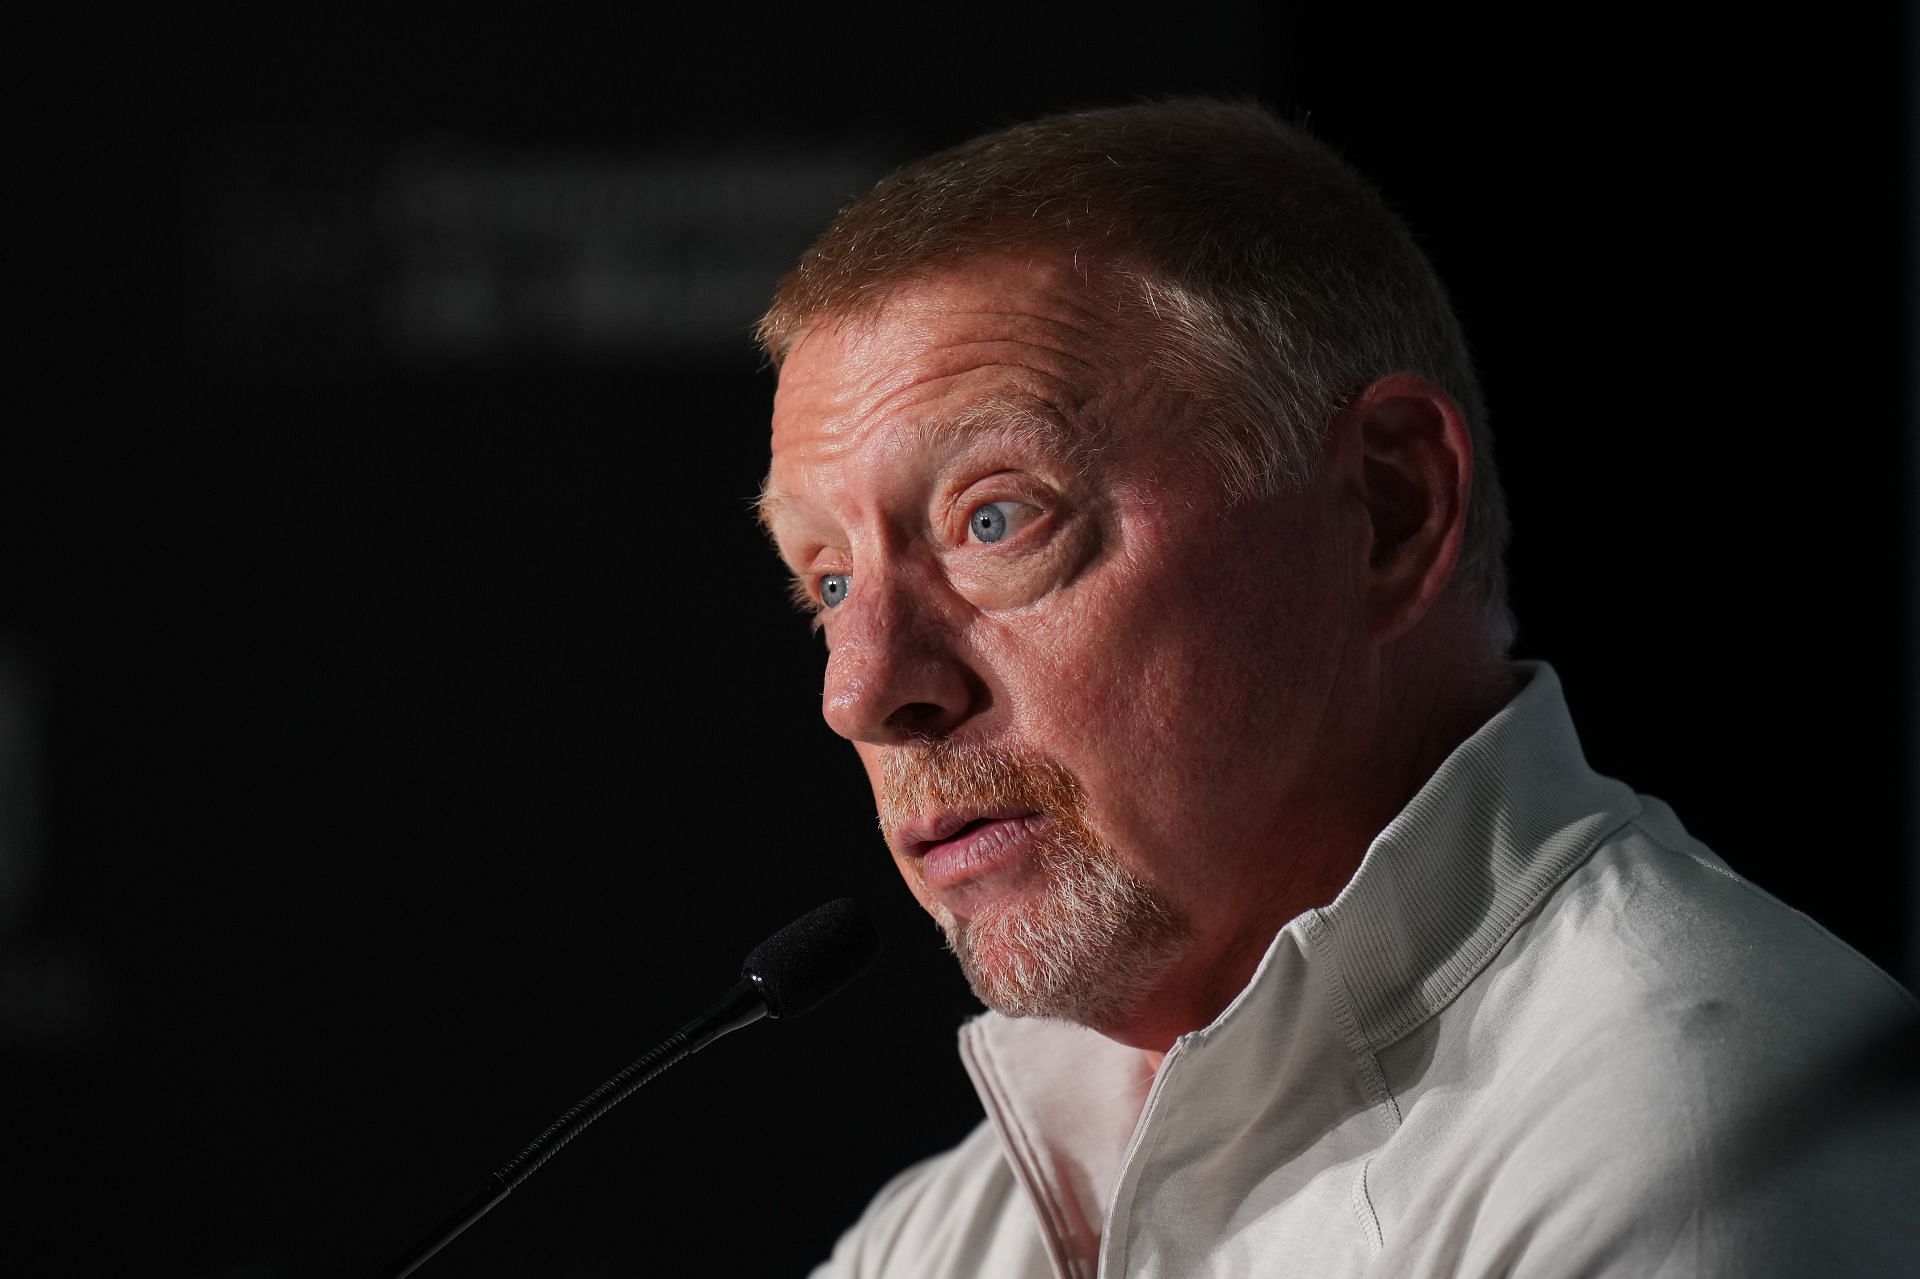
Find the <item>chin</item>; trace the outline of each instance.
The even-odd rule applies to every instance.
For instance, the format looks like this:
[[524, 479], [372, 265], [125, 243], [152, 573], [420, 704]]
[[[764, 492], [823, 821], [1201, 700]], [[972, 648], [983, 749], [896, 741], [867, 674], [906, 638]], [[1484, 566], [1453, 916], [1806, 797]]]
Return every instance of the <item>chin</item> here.
[[932, 909], [976, 996], [988, 1007], [1007, 1016], [1060, 1019], [1103, 1030], [1126, 1022], [1191, 946], [1191, 932], [1156, 894], [1110, 859], [1077, 859], [1071, 869], [1053, 866], [1036, 889], [991, 900], [964, 921], [937, 903]]

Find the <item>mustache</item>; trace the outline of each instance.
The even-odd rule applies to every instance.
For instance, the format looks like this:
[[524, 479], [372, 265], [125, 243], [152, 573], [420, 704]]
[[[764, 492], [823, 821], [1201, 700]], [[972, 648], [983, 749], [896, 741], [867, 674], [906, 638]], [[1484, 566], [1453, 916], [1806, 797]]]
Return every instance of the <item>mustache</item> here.
[[880, 827], [890, 841], [899, 825], [938, 809], [1024, 808], [1081, 824], [1085, 803], [1084, 791], [1072, 773], [1056, 761], [1036, 753], [948, 740], [909, 743], [887, 754], [881, 765], [882, 786], [878, 801]]

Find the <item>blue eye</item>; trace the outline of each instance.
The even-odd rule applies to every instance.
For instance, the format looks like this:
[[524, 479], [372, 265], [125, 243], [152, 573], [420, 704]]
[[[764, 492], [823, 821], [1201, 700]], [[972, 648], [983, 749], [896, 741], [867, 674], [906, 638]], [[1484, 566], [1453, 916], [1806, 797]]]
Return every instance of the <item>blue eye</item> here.
[[978, 507], [969, 518], [969, 529], [973, 536], [982, 543], [993, 543], [1002, 539], [1010, 529], [1010, 512], [1021, 504], [1014, 502], [992, 502]]
[[834, 608], [844, 601], [850, 589], [851, 574], [833, 574], [822, 577], [819, 584], [820, 599], [826, 608]]

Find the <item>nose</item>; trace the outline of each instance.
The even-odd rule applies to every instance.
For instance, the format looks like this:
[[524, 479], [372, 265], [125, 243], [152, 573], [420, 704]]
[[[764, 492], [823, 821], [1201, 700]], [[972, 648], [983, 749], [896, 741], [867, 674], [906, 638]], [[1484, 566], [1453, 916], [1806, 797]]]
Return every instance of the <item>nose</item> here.
[[967, 660], [960, 639], [957, 615], [928, 589], [875, 572], [859, 578], [832, 624], [823, 696], [823, 716], [834, 732], [853, 741], [889, 746], [913, 738], [940, 737], [950, 734], [986, 705], [986, 686]]

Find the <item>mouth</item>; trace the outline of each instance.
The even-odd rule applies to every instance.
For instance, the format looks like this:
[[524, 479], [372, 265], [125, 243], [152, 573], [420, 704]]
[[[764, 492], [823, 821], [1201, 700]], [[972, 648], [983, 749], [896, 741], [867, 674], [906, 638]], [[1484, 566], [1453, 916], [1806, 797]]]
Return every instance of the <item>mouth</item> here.
[[1033, 832], [1048, 819], [1032, 809], [1006, 808], [986, 811], [934, 814], [900, 828], [895, 843], [902, 855], [917, 865], [928, 887], [936, 891], [951, 889], [1017, 863]]
[[998, 807], [990, 809], [936, 812], [904, 824], [896, 831], [895, 844], [904, 855], [918, 860], [947, 845], [966, 840], [976, 833], [1000, 822], [1015, 821], [1036, 815], [1033, 810], [1015, 807]]

